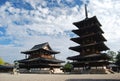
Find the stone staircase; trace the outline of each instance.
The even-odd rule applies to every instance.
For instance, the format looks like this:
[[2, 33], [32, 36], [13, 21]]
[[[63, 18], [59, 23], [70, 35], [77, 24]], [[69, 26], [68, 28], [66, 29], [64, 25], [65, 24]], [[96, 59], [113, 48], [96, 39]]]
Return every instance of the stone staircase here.
[[114, 73], [112, 70], [108, 69], [91, 69], [89, 73], [92, 74], [109, 74]]
[[74, 70], [71, 72], [69, 73], [74, 74], [114, 74], [114, 71], [113, 71], [109, 69], [104, 69], [100, 68], [102, 69], [96, 69], [84, 70]]

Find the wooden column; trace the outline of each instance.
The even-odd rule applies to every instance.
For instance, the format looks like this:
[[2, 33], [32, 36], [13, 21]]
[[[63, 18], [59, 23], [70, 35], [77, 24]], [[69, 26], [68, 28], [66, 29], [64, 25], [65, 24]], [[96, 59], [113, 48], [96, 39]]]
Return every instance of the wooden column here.
[[55, 59], [55, 55], [54, 53], [54, 57]]
[[27, 59], [27, 54], [25, 54], [25, 59]]

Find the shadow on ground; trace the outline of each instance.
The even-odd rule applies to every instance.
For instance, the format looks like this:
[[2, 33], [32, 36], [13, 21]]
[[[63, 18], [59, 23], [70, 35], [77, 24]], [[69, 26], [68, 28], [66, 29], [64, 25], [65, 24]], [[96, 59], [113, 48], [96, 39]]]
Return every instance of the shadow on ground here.
[[64, 81], [120, 81], [120, 80], [116, 79], [68, 79], [66, 80]]

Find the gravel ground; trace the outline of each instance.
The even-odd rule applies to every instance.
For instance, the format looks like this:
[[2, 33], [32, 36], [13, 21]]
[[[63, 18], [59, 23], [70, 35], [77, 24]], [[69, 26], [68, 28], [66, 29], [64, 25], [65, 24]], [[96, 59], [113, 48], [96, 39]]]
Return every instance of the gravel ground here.
[[21, 74], [15, 75], [7, 73], [0, 73], [0, 81], [120, 81], [120, 73], [118, 74], [119, 73], [111, 74]]

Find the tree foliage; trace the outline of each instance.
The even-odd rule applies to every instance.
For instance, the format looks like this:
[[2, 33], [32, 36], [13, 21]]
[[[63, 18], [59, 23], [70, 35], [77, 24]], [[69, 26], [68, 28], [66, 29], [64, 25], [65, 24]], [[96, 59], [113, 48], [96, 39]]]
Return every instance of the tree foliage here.
[[118, 51], [118, 53], [116, 57], [116, 65], [120, 66], [120, 51]]
[[4, 65], [4, 61], [0, 56], [0, 65]]
[[118, 50], [118, 53], [116, 57], [117, 60], [120, 60], [120, 52]]
[[115, 62], [116, 58], [116, 52], [112, 51], [108, 51], [107, 54], [112, 58], [109, 60]]
[[69, 72], [73, 69], [73, 65], [68, 62], [64, 65], [63, 69], [64, 71]]
[[12, 65], [8, 62], [4, 62], [4, 65]]

